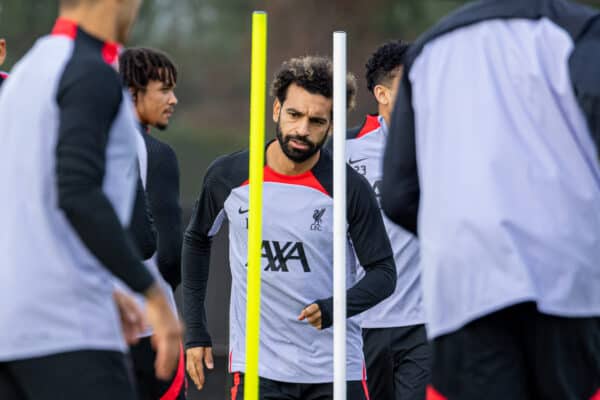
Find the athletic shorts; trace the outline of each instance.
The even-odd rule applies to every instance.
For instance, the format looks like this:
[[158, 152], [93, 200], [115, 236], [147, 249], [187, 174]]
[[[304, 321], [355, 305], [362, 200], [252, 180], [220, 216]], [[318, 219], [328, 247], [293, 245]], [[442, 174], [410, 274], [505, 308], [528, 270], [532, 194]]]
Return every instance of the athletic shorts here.
[[600, 318], [566, 318], [541, 314], [534, 303], [523, 303], [499, 311], [474, 321], [456, 332], [436, 338], [433, 343], [433, 362], [432, 376], [433, 386], [428, 388], [428, 400], [482, 400], [531, 400], [535, 399], [556, 400], [600, 400]]
[[430, 382], [432, 357], [431, 358], [431, 348], [428, 342], [424, 325], [415, 325], [414, 326], [387, 328], [363, 328], [363, 350], [366, 364], [368, 389], [372, 399], [383, 400], [424, 400], [426, 388]]
[[76, 351], [35, 358], [5, 362], [0, 362], [0, 399], [5, 400], [116, 400], [131, 400], [137, 398], [129, 359], [124, 353], [109, 351]]
[[[259, 400], [333, 400], [333, 383], [308, 384], [281, 382], [259, 377]], [[365, 381], [347, 381], [347, 400], [369, 400], [368, 390]], [[236, 372], [232, 374], [233, 382], [231, 389], [231, 400], [244, 400], [244, 374]]]
[[156, 377], [154, 365], [156, 357], [156, 352], [152, 349], [150, 338], [143, 338], [135, 345], [130, 347], [131, 356], [133, 363], [133, 367], [136, 384], [140, 400], [182, 400], [186, 398], [186, 391], [185, 368], [183, 347], [181, 350], [177, 368], [172, 379], [165, 381], [161, 380]]

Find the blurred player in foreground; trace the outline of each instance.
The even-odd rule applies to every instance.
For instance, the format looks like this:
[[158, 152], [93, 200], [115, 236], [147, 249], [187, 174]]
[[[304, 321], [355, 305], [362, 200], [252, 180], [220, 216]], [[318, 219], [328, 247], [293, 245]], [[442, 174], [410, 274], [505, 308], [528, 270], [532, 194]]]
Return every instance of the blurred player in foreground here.
[[475, 1], [453, 13], [420, 38], [410, 50], [396, 104], [384, 159], [382, 206], [391, 219], [419, 235], [428, 333], [433, 340], [433, 387], [429, 389], [429, 399], [534, 399], [579, 400], [600, 398], [600, 166], [598, 159], [600, 120], [600, 12], [565, 0]]
[[[412, 233], [406, 231], [383, 216], [385, 225], [393, 251], [397, 272], [397, 286], [392, 296], [357, 317], [362, 327], [369, 393], [373, 399], [388, 400], [421, 400], [425, 398], [425, 389], [430, 380], [431, 360], [431, 351], [427, 340], [421, 291], [418, 241]], [[403, 64], [409, 45], [399, 41], [385, 43], [375, 51], [366, 64], [366, 79], [368, 88], [377, 103], [378, 115], [368, 115], [362, 125], [348, 131], [348, 139], [346, 143], [346, 155], [349, 165], [366, 178], [379, 199], [382, 174], [382, 159], [398, 84], [403, 72]]]
[[113, 300], [113, 275], [147, 298], [147, 320], [154, 329], [153, 343], [158, 352], [156, 370], [159, 377], [169, 379], [178, 360], [181, 328], [160, 287], [144, 265], [124, 229], [129, 224], [138, 176], [135, 116], [114, 68], [119, 47], [114, 43], [126, 40], [140, 5], [140, 0], [61, 0], [59, 16], [51, 35], [41, 38], [16, 67], [0, 94], [0, 183], [8, 195], [2, 197], [0, 211], [0, 252], [4, 258], [0, 270], [0, 292], [3, 299], [0, 309], [0, 399], [54, 399], [131, 399], [136, 397], [125, 353], [127, 349], [117, 308]]

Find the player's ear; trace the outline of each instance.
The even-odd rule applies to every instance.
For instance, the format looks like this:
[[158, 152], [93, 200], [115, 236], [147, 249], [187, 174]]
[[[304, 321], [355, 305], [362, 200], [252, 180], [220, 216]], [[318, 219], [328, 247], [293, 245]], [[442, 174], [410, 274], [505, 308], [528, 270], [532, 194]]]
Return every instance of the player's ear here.
[[276, 98], [274, 101], [273, 106], [273, 121], [276, 123], [278, 123], [279, 117], [281, 110], [281, 103], [278, 101], [280, 100]]
[[376, 100], [379, 104], [384, 105], [388, 105], [390, 102], [390, 96], [389, 89], [383, 85], [376, 85], [373, 89], [373, 93]]

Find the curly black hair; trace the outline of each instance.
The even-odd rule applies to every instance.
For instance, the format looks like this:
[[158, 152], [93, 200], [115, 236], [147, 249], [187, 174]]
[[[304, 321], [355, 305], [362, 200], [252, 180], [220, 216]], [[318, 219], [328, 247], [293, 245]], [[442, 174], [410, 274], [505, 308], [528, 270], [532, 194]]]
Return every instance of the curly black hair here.
[[[271, 87], [271, 95], [277, 98], [282, 104], [286, 99], [288, 89], [291, 84], [295, 84], [313, 94], [318, 94], [330, 99], [333, 97], [333, 68], [331, 59], [319, 56], [303, 56], [305, 57], [293, 58], [284, 62], [279, 70], [275, 75]], [[347, 108], [350, 109], [354, 108], [357, 88], [356, 79], [351, 73], [347, 73]]]
[[138, 92], [143, 91], [147, 88], [148, 83], [153, 80], [162, 82], [167, 86], [172, 87], [176, 85], [177, 81], [178, 72], [176, 67], [167, 54], [155, 49], [147, 48], [131, 48], [124, 51], [119, 58], [119, 70], [124, 86], [133, 90], [134, 99]]
[[398, 67], [404, 65], [406, 54], [411, 44], [398, 40], [388, 42], [379, 47], [371, 56], [366, 64], [366, 78], [368, 90], [372, 93], [376, 85], [381, 84], [393, 78], [393, 73]]

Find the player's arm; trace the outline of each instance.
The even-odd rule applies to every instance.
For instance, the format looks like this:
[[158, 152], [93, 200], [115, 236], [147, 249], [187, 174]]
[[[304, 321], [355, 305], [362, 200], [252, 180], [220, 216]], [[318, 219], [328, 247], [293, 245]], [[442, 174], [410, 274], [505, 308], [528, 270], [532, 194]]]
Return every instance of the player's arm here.
[[157, 160], [156, 165], [149, 166], [153, 179], [147, 188], [155, 225], [158, 233], [157, 254], [159, 271], [167, 283], [175, 290], [181, 281], [182, 227], [182, 214], [179, 196], [179, 170], [176, 155], [169, 146], [160, 147], [160, 154], [152, 154]]
[[575, 94], [579, 104], [586, 118], [592, 138], [596, 145], [597, 153], [600, 159], [600, 46], [600, 20], [596, 19], [586, 32], [577, 42], [569, 60], [570, 74]]
[[211, 239], [218, 231], [223, 219], [224, 191], [220, 183], [218, 162], [209, 168], [205, 177], [201, 194], [195, 206], [191, 220], [185, 233], [183, 242], [182, 261], [183, 313], [186, 326], [186, 340], [185, 344], [187, 358], [186, 369], [199, 390], [203, 387], [205, 379], [204, 372], [204, 366], [213, 369], [212, 341], [208, 331], [205, 307], [211, 248]]
[[[365, 272], [364, 277], [351, 288], [347, 290], [347, 317], [349, 318], [362, 312], [372, 307], [392, 294], [395, 288], [397, 278], [393, 253], [375, 196], [368, 182], [349, 166], [348, 168], [348, 209], [347, 214], [349, 229], [349, 234], [355, 249], [356, 254]], [[333, 297], [317, 300], [314, 304], [307, 307], [303, 312], [300, 319], [304, 316], [314, 326], [320, 329], [325, 329], [331, 326], [333, 322]]]
[[123, 228], [110, 202], [104, 193], [102, 188], [105, 170], [105, 157], [109, 132], [118, 112], [122, 99], [122, 92], [115, 72], [108, 68], [91, 63], [86, 69], [82, 66], [68, 66], [60, 83], [57, 99], [59, 110], [59, 131], [56, 149], [56, 177], [58, 188], [58, 204], [78, 236], [94, 256], [113, 274], [119, 278], [135, 291], [146, 292], [155, 281], [150, 273], [141, 262], [139, 253]]
[[381, 206], [386, 215], [393, 221], [412, 233], [417, 235], [417, 222], [420, 194], [420, 189], [417, 168], [415, 138], [414, 113], [411, 100], [411, 85], [408, 77], [410, 73], [404, 72], [396, 100], [383, 160], [383, 176], [381, 188]]
[[130, 225], [128, 231], [132, 237], [141, 255], [143, 260], [147, 260], [153, 256], [157, 248], [157, 233], [155, 229], [152, 215], [141, 179], [138, 176], [134, 206]]

